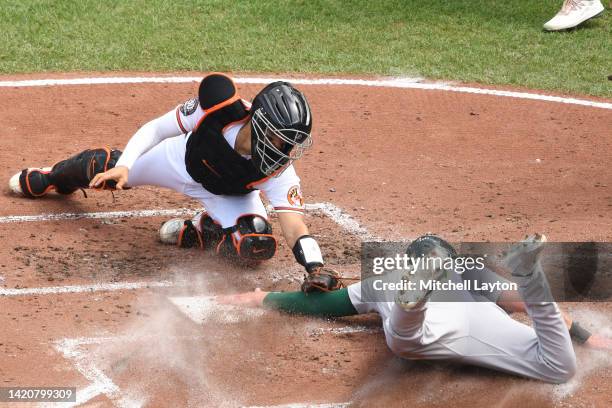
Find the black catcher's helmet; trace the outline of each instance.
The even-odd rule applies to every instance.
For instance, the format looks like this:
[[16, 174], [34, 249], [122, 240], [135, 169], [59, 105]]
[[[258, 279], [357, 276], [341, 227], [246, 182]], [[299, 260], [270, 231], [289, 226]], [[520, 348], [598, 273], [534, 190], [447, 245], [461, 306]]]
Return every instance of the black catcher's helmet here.
[[251, 109], [251, 156], [256, 167], [264, 174], [278, 176], [295, 160], [299, 159], [305, 150], [311, 146], [312, 142], [311, 136], [312, 120], [310, 107], [304, 95], [287, 82], [277, 81], [268, 85], [254, 98]]

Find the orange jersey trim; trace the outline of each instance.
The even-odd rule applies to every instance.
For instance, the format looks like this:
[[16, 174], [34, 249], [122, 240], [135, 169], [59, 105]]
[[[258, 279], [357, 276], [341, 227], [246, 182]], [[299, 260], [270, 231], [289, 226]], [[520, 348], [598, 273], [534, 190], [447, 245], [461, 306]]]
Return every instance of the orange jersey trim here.
[[220, 174], [205, 160], [202, 160], [202, 163], [212, 172], [218, 177], [221, 178]]
[[247, 190], [248, 189], [251, 189], [256, 185], [260, 184], [272, 178], [278, 173], [281, 171], [285, 170], [286, 169], [282, 167], [280, 168], [270, 175], [263, 178], [259, 180], [254, 181], [246, 185]]
[[234, 96], [227, 100], [205, 111], [203, 116], [199, 120], [197, 125], [196, 125], [195, 129], [199, 128], [200, 125], [203, 121], [209, 114], [214, 112], [239, 100], [241, 98], [237, 95], [234, 95]]
[[233, 86], [234, 90], [234, 94], [228, 99], [218, 104], [211, 107], [204, 111], [204, 115], [200, 119], [196, 125], [195, 129], [199, 128], [200, 125], [205, 118], [211, 113], [222, 108], [231, 104], [241, 99], [237, 93], [237, 89], [234, 82], [232, 78], [222, 73], [214, 72], [206, 76], [215, 75], [220, 75], [225, 77], [229, 79]]
[[176, 116], [177, 122], [180, 128], [183, 133], [187, 133], [187, 131], [183, 125], [182, 122], [180, 118], [179, 108], [177, 106], [176, 111]]

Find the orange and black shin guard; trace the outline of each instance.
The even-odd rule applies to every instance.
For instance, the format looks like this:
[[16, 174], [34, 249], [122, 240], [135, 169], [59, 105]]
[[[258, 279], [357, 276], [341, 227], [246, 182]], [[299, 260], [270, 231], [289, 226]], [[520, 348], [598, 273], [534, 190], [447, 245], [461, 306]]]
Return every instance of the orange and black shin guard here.
[[[49, 171], [41, 169], [26, 169], [22, 171], [19, 180], [21, 189], [24, 195], [31, 198], [41, 197], [50, 191], [55, 190], [61, 194], [70, 194], [79, 189], [88, 188], [90, 182], [96, 174], [104, 172], [114, 167], [117, 161], [121, 155], [121, 151], [107, 148], [101, 148], [97, 149], [88, 149], [56, 164]], [[101, 188], [104, 189], [114, 189], [116, 183], [112, 182], [105, 182]]]
[[[121, 151], [104, 148], [86, 150], [54, 165], [51, 174], [51, 178], [57, 192], [61, 194], [69, 194], [79, 189], [83, 189], [88, 187], [90, 182], [96, 174], [104, 172], [114, 167], [117, 161], [121, 155]], [[102, 185], [101, 189], [115, 189], [115, 183], [110, 181]]]
[[19, 177], [19, 182], [23, 195], [30, 198], [42, 197], [55, 188], [51, 180], [51, 170], [46, 169], [23, 169]]

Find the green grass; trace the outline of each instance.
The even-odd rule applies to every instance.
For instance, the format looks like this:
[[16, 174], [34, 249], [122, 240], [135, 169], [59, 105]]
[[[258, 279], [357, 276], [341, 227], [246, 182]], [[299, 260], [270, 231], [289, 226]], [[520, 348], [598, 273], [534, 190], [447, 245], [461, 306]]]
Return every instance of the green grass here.
[[373, 74], [399, 76], [423, 76], [433, 79], [453, 80], [493, 84], [508, 84], [534, 88], [612, 97], [612, 82], [606, 79], [612, 72], [612, 15], [608, 9], [601, 18], [585, 23], [584, 28], [562, 33], [544, 33], [540, 27], [560, 8], [561, 0], [404, 0], [392, 1], [362, 0], [247, 1], [89, 0], [30, 0], [14, 1], [0, 0], [0, 73], [71, 71], [104, 71], [111, 70], [164, 71], [194, 70], [199, 71], [334, 73]]

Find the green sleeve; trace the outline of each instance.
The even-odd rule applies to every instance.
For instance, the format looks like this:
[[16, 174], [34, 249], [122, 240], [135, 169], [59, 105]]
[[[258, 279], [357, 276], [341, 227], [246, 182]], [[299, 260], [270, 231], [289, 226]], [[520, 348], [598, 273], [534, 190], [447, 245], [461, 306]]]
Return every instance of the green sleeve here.
[[347, 287], [343, 289], [331, 292], [311, 293], [307, 294], [302, 292], [270, 292], [264, 299], [263, 303], [265, 307], [289, 313], [327, 317], [336, 317], [349, 316], [358, 314], [350, 300]]

